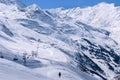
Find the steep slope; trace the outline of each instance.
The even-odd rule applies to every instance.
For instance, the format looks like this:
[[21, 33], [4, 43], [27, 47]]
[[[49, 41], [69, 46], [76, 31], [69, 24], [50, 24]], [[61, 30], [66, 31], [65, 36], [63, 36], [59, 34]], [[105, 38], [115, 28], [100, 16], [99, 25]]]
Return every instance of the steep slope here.
[[79, 7], [70, 9], [62, 9], [64, 8], [53, 9], [49, 10], [50, 12], [59, 16], [62, 18], [63, 18], [67, 16], [73, 18], [75, 21], [78, 20], [84, 23], [91, 25], [95, 27], [97, 27], [110, 31], [111, 35], [110, 33], [110, 37], [112, 37], [114, 39], [119, 43], [120, 43], [119, 39], [120, 37], [118, 36], [120, 33], [119, 34], [120, 30], [119, 28], [120, 20], [120, 8], [119, 6], [115, 6], [115, 4], [113, 3], [109, 4], [104, 2], [103, 3], [99, 3], [99, 4], [92, 7], [88, 7], [82, 8]]
[[115, 70], [116, 70], [119, 63], [120, 56], [118, 50], [119, 50], [119, 46], [117, 42], [109, 36], [110, 36], [110, 32], [100, 28], [96, 28], [92, 26], [88, 25], [84, 23], [79, 20], [76, 20], [68, 16], [62, 17], [61, 19], [61, 15], [58, 15], [45, 10], [41, 10], [38, 6], [34, 5], [29, 6], [25, 8], [19, 9], [15, 4], [13, 5], [7, 5], [3, 3], [0, 3], [0, 52], [1, 52], [0, 56], [5, 59], [16, 62], [15, 65], [20, 64], [25, 66], [34, 72], [43, 75], [48, 78], [54, 80], [54, 79], [58, 79], [58, 75], [55, 75], [59, 72], [62, 72], [63, 78], [63, 80], [95, 80], [95, 78], [99, 79], [108, 80], [113, 78], [116, 74]]

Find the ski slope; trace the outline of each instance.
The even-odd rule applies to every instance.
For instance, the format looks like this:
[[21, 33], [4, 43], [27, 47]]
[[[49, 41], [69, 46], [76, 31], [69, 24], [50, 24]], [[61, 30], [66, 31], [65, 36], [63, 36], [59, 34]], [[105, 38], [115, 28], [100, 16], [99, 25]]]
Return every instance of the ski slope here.
[[[65, 67], [61, 67], [61, 65], [55, 65], [57, 66], [51, 65], [47, 65], [45, 68], [45, 66], [40, 68], [34, 69], [32, 69], [22, 66], [19, 64], [14, 63], [14, 62], [3, 59], [0, 59], [0, 80], [54, 80], [58, 79], [58, 80], [60, 79], [65, 80], [88, 80], [86, 79], [94, 80], [98, 80], [94, 78], [93, 78], [86, 74], [82, 72], [80, 72], [78, 73], [82, 76], [80, 76], [70, 69], [69, 69]], [[59, 78], [58, 73], [59, 72], [63, 73], [62, 74], [62, 76], [63, 77]]]

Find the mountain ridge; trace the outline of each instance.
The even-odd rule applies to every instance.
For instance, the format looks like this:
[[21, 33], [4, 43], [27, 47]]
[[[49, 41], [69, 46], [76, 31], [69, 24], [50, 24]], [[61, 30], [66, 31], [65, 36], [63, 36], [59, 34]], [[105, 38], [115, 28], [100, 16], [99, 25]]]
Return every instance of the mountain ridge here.
[[118, 26], [120, 23], [119, 15], [120, 11], [120, 9], [119, 11], [120, 7], [119, 6], [115, 6], [115, 4], [114, 3], [108, 4], [110, 3], [106, 3], [102, 2], [104, 3], [99, 3], [99, 4], [92, 7], [90, 7], [80, 8], [80, 7], [68, 9], [59, 9], [61, 8], [55, 9], [51, 9], [47, 11], [51, 11], [50, 12], [57, 15], [61, 17], [62, 18], [67, 17], [65, 16], [70, 17], [76, 21], [77, 20], [90, 25], [96, 27], [104, 29], [110, 32], [111, 33], [110, 36], [114, 39], [119, 43], [120, 43], [119, 40], [119, 38], [116, 38], [119, 36], [115, 36], [119, 34], [120, 34], [119, 31], [119, 26]]
[[[37, 75], [41, 74], [51, 79], [58, 79], [57, 76], [53, 77], [54, 74], [58, 73], [58, 71], [62, 71], [65, 80], [86, 80], [90, 78], [93, 80], [96, 78], [100, 80], [109, 80], [113, 78], [116, 74], [117, 68], [116, 66], [118, 66], [120, 57], [119, 53], [120, 47], [119, 49], [119, 44], [116, 40], [111, 37], [112, 32], [100, 27], [97, 27], [89, 24], [88, 23], [78, 19], [80, 15], [76, 16], [76, 20], [69, 15], [65, 15], [64, 11], [60, 11], [61, 13], [54, 12], [51, 10], [44, 10], [40, 9], [37, 5], [32, 5], [21, 9], [20, 11], [17, 5], [0, 5], [5, 10], [1, 9], [0, 16], [0, 52], [2, 52], [0, 55], [4, 56], [4, 59], [11, 61], [17, 56], [18, 59], [15, 64], [19, 64], [26, 67], [26, 68], [30, 68], [33, 72], [38, 73]], [[28, 58], [26, 62], [24, 62], [23, 56], [28, 57]], [[44, 69], [47, 73], [48, 74], [43, 73]], [[85, 71], [85, 74], [82, 78], [82, 75]], [[50, 71], [48, 70], [53, 69], [53, 71], [48, 72]], [[40, 72], [36, 71], [40, 69]], [[67, 75], [71, 75], [73, 77], [71, 77]], [[70, 70], [71, 74], [68, 73]], [[90, 76], [87, 77], [88, 73]], [[59, 15], [62, 13], [64, 15]], [[77, 10], [79, 9], [81, 8], [77, 8]], [[103, 4], [102, 2], [101, 7]], [[46, 68], [48, 71], [45, 70]]]

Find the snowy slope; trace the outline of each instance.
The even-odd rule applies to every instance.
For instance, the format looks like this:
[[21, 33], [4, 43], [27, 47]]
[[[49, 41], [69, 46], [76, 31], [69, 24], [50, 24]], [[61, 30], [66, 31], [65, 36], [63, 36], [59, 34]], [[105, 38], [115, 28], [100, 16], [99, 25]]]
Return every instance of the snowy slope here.
[[118, 36], [120, 33], [119, 25], [120, 23], [120, 8], [119, 6], [115, 6], [115, 4], [113, 3], [109, 4], [104, 2], [100, 3], [99, 4], [92, 7], [87, 7], [83, 8], [79, 7], [70, 9], [62, 9], [64, 8], [53, 9], [49, 10], [51, 13], [59, 15], [62, 19], [63, 18], [67, 16], [73, 18], [75, 21], [78, 20], [84, 23], [91, 25], [95, 27], [97, 27], [110, 31], [111, 35], [110, 33], [110, 37], [111, 37], [117, 41], [119, 43], [120, 43], [119, 39], [120, 37]]
[[[116, 70], [119, 63], [120, 56], [119, 55], [119, 44], [110, 36], [111, 32], [108, 31], [103, 28], [94, 26], [94, 27], [89, 25], [78, 19], [73, 19], [76, 18], [75, 14], [72, 18], [71, 14], [65, 15], [66, 14], [66, 10], [56, 9], [54, 9], [55, 13], [52, 12], [52, 10], [44, 10], [40, 9], [37, 5], [34, 4], [30, 6], [26, 7], [21, 7], [22, 3], [23, 2], [12, 0], [16, 3], [13, 4], [8, 1], [13, 1], [11, 0], [5, 0], [4, 2], [0, 2], [0, 56], [1, 56], [5, 57], [0, 61], [1, 66], [0, 67], [1, 72], [2, 76], [6, 76], [8, 70], [9, 74], [14, 68], [14, 72], [10, 75], [12, 80], [16, 80], [16, 78], [24, 76], [19, 80], [28, 80], [30, 77], [30, 80], [38, 79], [45, 80], [50, 79], [54, 80], [58, 79], [58, 72], [62, 72], [62, 77], [60, 77], [64, 80], [89, 80], [87, 79], [94, 80], [109, 80], [113, 78], [116, 74]], [[27, 58], [26, 63], [25, 63], [23, 59], [23, 55]], [[3, 77], [4, 78], [0, 80], [6, 80], [9, 78]], [[10, 64], [11, 68], [7, 67], [8, 64]], [[26, 72], [28, 72], [31, 74], [26, 74]], [[11, 4], [5, 4], [9, 2]], [[19, 60], [14, 60], [16, 58]], [[59, 16], [58, 12], [60, 12]], [[20, 70], [22, 69], [23, 71]], [[11, 77], [14, 76], [16, 77]]]
[[7, 60], [1, 59], [0, 60], [0, 66], [1, 64], [0, 69], [0, 80], [8, 80], [8, 79], [12, 80], [10, 79], [15, 80], [54, 80], [59, 79], [58, 75], [55, 73], [59, 73], [57, 72], [60, 71], [64, 74], [63, 75], [61, 78], [63, 80], [75, 80], [73, 79], [80, 80], [86, 80], [88, 79], [95, 80], [94, 78], [90, 77], [91, 76], [85, 74], [85, 73], [80, 72], [78, 73], [82, 75], [80, 76], [74, 72], [68, 69], [69, 68], [62, 67], [58, 65], [56, 66], [52, 66], [44, 67], [33, 70], [30, 69], [15, 63]]
[[8, 79], [13, 80], [35, 80], [33, 79], [38, 80], [51, 80], [49, 78], [45, 77], [40, 74], [39, 75], [29, 71], [31, 70], [27, 68], [25, 68], [25, 67], [15, 63], [2, 59], [0, 59], [0, 66], [1, 64], [0, 69], [0, 80], [10, 80]]

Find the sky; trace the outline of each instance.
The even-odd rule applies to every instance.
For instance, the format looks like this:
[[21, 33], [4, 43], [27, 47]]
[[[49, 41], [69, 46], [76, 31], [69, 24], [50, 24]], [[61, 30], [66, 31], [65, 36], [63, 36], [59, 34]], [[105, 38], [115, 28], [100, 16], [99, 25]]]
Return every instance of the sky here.
[[66, 8], [80, 7], [92, 6], [97, 4], [101, 2], [114, 3], [116, 4], [114, 5], [120, 6], [120, 0], [22, 0], [26, 5], [37, 4], [39, 7], [40, 5], [40, 8], [44, 9], [57, 8], [61, 7]]

